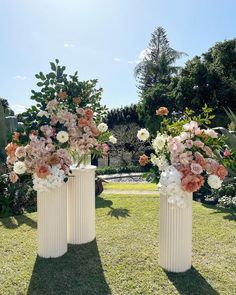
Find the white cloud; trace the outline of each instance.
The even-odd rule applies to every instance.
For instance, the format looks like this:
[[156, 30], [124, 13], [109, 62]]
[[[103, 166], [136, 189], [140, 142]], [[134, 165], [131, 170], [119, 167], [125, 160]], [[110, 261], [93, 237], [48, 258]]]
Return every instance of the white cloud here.
[[13, 78], [16, 79], [21, 80], [25, 80], [28, 78], [25, 76], [21, 75], [17, 75]]
[[16, 113], [14, 114], [18, 114], [23, 112], [28, 108], [26, 106], [22, 105], [10, 105], [10, 108]]
[[121, 62], [121, 59], [119, 57], [115, 57], [114, 56], [113, 61], [117, 62]]
[[66, 48], [71, 48], [75, 47], [75, 45], [71, 43], [65, 43], [64, 46]]

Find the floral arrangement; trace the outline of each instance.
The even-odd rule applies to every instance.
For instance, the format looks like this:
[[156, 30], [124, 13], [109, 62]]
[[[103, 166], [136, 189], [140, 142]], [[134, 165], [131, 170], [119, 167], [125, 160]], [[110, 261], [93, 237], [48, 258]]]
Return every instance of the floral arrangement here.
[[[15, 132], [12, 139], [12, 142], [8, 144], [6, 148], [7, 158], [7, 163], [10, 170], [9, 178], [13, 183], [17, 181], [20, 175], [27, 174], [32, 174], [34, 187], [35, 191], [46, 191], [60, 186], [68, 177], [73, 160], [77, 155], [77, 165], [79, 162], [78, 157], [82, 158], [91, 153], [106, 156], [109, 148], [106, 142], [116, 143], [116, 139], [108, 131], [108, 126], [104, 123], [96, 124], [93, 118], [93, 111], [89, 108], [81, 108], [78, 106], [75, 114], [67, 110], [60, 98], [66, 93], [56, 93], [56, 97], [48, 102], [45, 110], [39, 110], [38, 114], [39, 120], [42, 118], [39, 130], [31, 130], [29, 134]], [[74, 102], [78, 105], [78, 101]]]
[[[152, 172], [156, 177], [158, 184], [158, 189], [160, 193], [168, 197], [168, 202], [179, 207], [185, 207], [187, 198], [194, 192], [196, 192], [206, 183], [213, 189], [219, 189], [228, 173], [227, 169], [218, 161], [217, 153], [222, 145], [220, 136], [212, 128], [203, 128], [202, 126], [210, 123], [212, 109], [208, 109], [206, 105], [203, 109], [203, 115], [193, 116], [193, 111], [186, 109], [183, 117], [178, 120], [163, 119], [161, 125], [161, 130], [157, 133], [156, 137], [151, 140], [148, 130], [144, 129], [139, 130], [137, 135], [140, 141], [150, 141], [152, 152], [149, 157], [145, 154], [140, 157], [139, 162], [142, 167], [151, 162], [153, 166]], [[169, 113], [167, 108], [161, 107], [156, 111], [156, 115], [164, 117]]]

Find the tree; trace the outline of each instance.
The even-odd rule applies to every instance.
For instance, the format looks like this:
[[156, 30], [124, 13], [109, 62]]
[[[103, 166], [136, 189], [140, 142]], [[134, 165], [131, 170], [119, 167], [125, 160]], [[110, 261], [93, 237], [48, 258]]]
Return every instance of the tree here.
[[[107, 108], [101, 104], [102, 88], [96, 88], [98, 82], [96, 79], [85, 81], [80, 81], [77, 72], [69, 76], [65, 73], [66, 67], [59, 65], [59, 60], [56, 59], [55, 63], [50, 62], [51, 70], [48, 74], [44, 74], [41, 72], [35, 75], [38, 80], [37, 85], [40, 89], [38, 91], [32, 90], [32, 94], [31, 99], [36, 101], [36, 106], [33, 106], [25, 112], [21, 114], [21, 118], [27, 130], [38, 129], [38, 120], [36, 120], [39, 108], [46, 110], [47, 103], [55, 98], [55, 94], [61, 94], [64, 105], [66, 105], [68, 110], [72, 112], [76, 112], [76, 104], [72, 101], [76, 99], [78, 102], [77, 107], [89, 107], [93, 110], [98, 121], [107, 113]], [[45, 117], [44, 119], [46, 125], [48, 119]]]
[[170, 47], [169, 42], [167, 38], [166, 31], [161, 27], [157, 27], [152, 34], [148, 47], [145, 51], [144, 57], [141, 61], [135, 68], [135, 76], [138, 82], [138, 87], [142, 92], [154, 86], [158, 83], [162, 83], [166, 84], [170, 82], [172, 75], [177, 74], [180, 68], [175, 65], [176, 60], [183, 56], [185, 53], [177, 51]]
[[8, 102], [7, 99], [3, 98], [0, 97], [0, 103], [2, 104], [4, 111], [5, 115], [8, 116], [14, 116], [14, 112], [10, 107]]

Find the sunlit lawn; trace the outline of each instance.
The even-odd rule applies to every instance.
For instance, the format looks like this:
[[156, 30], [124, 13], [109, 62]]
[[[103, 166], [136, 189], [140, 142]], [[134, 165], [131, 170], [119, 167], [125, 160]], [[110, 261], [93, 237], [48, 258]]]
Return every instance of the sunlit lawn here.
[[236, 212], [231, 210], [219, 210], [214, 207], [207, 207], [194, 202], [193, 207], [193, 266], [191, 270], [182, 274], [165, 273], [158, 265], [158, 228], [159, 200], [157, 195], [105, 195], [96, 202], [96, 219], [97, 240], [82, 246], [70, 246], [67, 254], [60, 258], [54, 259], [46, 259], [38, 258], [36, 254], [36, 213], [26, 214], [26, 215], [0, 219], [0, 295], [15, 294], [92, 294], [117, 294], [121, 295], [144, 294], [192, 294], [206, 295], [215, 294], [236, 294]]

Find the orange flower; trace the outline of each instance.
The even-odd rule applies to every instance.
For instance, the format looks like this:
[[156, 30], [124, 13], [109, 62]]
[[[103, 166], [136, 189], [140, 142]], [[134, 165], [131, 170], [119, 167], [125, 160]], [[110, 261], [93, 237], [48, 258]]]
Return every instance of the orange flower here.
[[79, 105], [81, 103], [81, 99], [78, 97], [74, 97], [73, 99], [73, 103]]
[[65, 91], [61, 91], [57, 93], [57, 97], [58, 96], [60, 100], [66, 100], [67, 98], [67, 93]]
[[144, 166], [148, 164], [148, 158], [144, 153], [141, 157], [140, 155], [139, 162], [139, 164], [142, 166]]
[[46, 178], [48, 176], [50, 172], [49, 171], [49, 167], [45, 165], [42, 166], [38, 167], [35, 169], [35, 171], [36, 173], [39, 178]]
[[228, 171], [227, 170], [223, 165], [219, 165], [216, 170], [216, 175], [222, 180], [228, 175]]
[[13, 143], [9, 143], [6, 147], [5, 149], [7, 154], [9, 157], [13, 157], [15, 156], [15, 152], [18, 146], [17, 145]]
[[82, 127], [88, 126], [88, 120], [84, 118], [81, 118], [79, 121], [79, 125]]
[[96, 126], [92, 126], [91, 129], [92, 132], [95, 137], [101, 134], [100, 133], [100, 132]]
[[189, 192], [195, 192], [199, 190], [200, 188], [204, 183], [204, 178], [200, 175], [191, 175], [191, 174], [186, 176], [182, 179], [181, 184], [183, 190]]
[[19, 141], [19, 139], [20, 133], [18, 132], [14, 132], [13, 135], [13, 140], [15, 141]]
[[164, 116], [168, 115], [169, 111], [166, 107], [160, 107], [160, 108], [156, 110], [156, 115], [160, 116]]
[[48, 162], [49, 160], [49, 164], [54, 165], [56, 165], [60, 163], [60, 158], [55, 154], [53, 154], [53, 155], [49, 157]]

